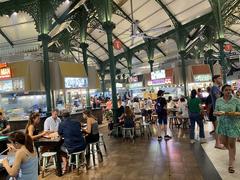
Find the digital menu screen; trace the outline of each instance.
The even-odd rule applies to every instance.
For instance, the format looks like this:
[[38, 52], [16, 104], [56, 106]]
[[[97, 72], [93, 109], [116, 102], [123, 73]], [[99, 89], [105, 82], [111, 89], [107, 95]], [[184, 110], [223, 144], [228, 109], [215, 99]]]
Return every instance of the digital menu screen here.
[[88, 86], [88, 78], [84, 78], [72, 77], [67, 77], [65, 78], [64, 79], [64, 84], [66, 89], [70, 89], [81, 88], [87, 88]]
[[151, 73], [151, 80], [164, 79], [166, 77], [165, 70], [160, 70], [152, 72]]
[[0, 81], [0, 92], [6, 92], [14, 90], [13, 89], [13, 85], [12, 80], [4, 80]]

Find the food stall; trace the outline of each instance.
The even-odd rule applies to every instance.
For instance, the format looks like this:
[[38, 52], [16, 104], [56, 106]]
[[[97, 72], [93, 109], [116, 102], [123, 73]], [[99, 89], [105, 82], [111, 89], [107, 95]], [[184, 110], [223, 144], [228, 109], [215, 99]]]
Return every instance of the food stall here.
[[184, 94], [183, 90], [183, 86], [184, 85], [180, 84], [179, 75], [178, 76], [179, 71], [178, 68], [167, 68], [169, 69], [164, 69], [152, 72], [150, 76], [148, 77], [147, 78], [147, 91], [152, 91], [156, 93], [160, 89], [164, 91], [167, 96], [178, 97]]
[[189, 72], [190, 70], [190, 75], [188, 81], [189, 79], [188, 87], [189, 93], [190, 93], [192, 89], [196, 89], [196, 90], [200, 87], [203, 92], [202, 94], [204, 98], [208, 96], [208, 92], [207, 94], [206, 91], [207, 87], [212, 86], [212, 77], [210, 68], [208, 64], [201, 64], [199, 65], [193, 65], [188, 67]]
[[130, 91], [132, 96], [134, 97], [138, 96], [136, 97], [143, 97], [143, 93], [145, 89], [143, 81], [143, 75], [140, 75], [136, 76], [132, 76], [128, 78], [128, 84], [126, 84], [126, 88]]

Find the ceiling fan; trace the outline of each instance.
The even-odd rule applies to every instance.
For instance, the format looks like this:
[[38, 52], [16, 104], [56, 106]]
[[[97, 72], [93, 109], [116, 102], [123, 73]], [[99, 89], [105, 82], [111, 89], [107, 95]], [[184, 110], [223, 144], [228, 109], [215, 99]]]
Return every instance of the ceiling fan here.
[[131, 28], [131, 36], [130, 34], [131, 42], [131, 47], [134, 43], [135, 38], [139, 38], [138, 37], [146, 39], [157, 39], [157, 37], [147, 35], [146, 33], [155, 32], [163, 31], [163, 30], [171, 28], [173, 26], [169, 25], [163, 26], [155, 28], [152, 28], [148, 30], [141, 32], [139, 32], [140, 28], [139, 25], [140, 21], [139, 20], [135, 20], [133, 14], [134, 14], [133, 11], [133, 0], [130, 0], [131, 16], [132, 21]]

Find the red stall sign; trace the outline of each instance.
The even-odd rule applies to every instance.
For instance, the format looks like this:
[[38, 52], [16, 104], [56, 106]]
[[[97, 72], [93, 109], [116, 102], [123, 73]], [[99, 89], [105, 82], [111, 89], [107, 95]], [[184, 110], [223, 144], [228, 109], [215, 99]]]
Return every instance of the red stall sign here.
[[10, 67], [3, 67], [5, 68], [1, 68], [0, 71], [0, 79], [2, 79], [11, 78], [12, 76], [11, 70]]

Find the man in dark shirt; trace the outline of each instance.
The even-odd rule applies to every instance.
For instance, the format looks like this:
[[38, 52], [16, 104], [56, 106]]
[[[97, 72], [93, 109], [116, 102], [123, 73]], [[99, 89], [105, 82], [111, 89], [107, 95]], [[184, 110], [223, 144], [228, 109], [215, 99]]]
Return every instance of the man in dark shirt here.
[[164, 93], [164, 92], [165, 91], [159, 90], [157, 95], [158, 97], [155, 105], [155, 109], [158, 116], [158, 139], [159, 141], [162, 140], [161, 131], [161, 129], [164, 129], [164, 133], [165, 133], [164, 139], [167, 140], [171, 139], [171, 136], [167, 135], [167, 102], [165, 98], [163, 97]]
[[[215, 107], [215, 106], [217, 98], [221, 97], [221, 92], [220, 88], [222, 85], [222, 79], [220, 75], [214, 75], [212, 79], [214, 84], [213, 85], [211, 89], [210, 96], [211, 94], [212, 104], [212, 110], [214, 113]], [[221, 144], [220, 140], [220, 136], [216, 134], [215, 135], [216, 141], [215, 148], [221, 149], [225, 149], [223, 145]], [[216, 116], [213, 116], [212, 122], [213, 124], [214, 130], [214, 132], [217, 126], [217, 120]]]
[[3, 134], [8, 133], [10, 130], [10, 126], [8, 121], [3, 118], [3, 114], [4, 113], [0, 112], [0, 135]]
[[[75, 121], [73, 121], [70, 117], [70, 113], [66, 111], [61, 115], [64, 117], [64, 121], [59, 124], [59, 127], [58, 132], [60, 136], [64, 138], [64, 142], [61, 148], [61, 150], [65, 153], [70, 154], [76, 152], [78, 152], [83, 150], [86, 148], [86, 144], [81, 131], [81, 126], [79, 122]], [[63, 171], [66, 171], [67, 167], [67, 161], [66, 156], [63, 156], [62, 158], [64, 166]]]

